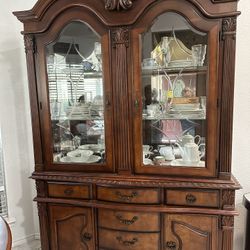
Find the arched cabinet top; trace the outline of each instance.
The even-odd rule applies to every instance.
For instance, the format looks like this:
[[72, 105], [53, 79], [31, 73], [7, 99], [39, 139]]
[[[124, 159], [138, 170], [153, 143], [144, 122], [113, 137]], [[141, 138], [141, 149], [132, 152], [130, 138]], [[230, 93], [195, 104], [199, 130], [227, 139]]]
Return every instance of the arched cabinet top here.
[[[166, 2], [166, 4], [170, 1], [166, 0], [73, 0], [69, 1], [65, 0], [39, 0], [32, 9], [27, 11], [17, 11], [13, 13], [24, 25], [24, 33], [40, 33], [46, 31], [53, 21], [64, 12], [68, 11], [73, 8], [77, 8], [81, 12], [87, 12], [92, 15], [97, 19], [98, 19], [104, 24], [108, 26], [132, 25], [139, 19], [142, 13], [156, 3]], [[173, 0], [176, 4], [181, 2], [189, 4], [189, 6], [197, 9], [204, 17], [211, 18], [217, 18], [231, 16], [235, 16], [241, 13], [237, 11], [237, 0]]]

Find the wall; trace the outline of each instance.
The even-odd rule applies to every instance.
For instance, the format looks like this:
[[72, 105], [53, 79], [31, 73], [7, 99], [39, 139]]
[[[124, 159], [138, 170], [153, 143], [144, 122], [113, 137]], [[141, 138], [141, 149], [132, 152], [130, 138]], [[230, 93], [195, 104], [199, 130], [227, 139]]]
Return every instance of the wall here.
[[249, 164], [250, 148], [250, 135], [249, 131], [250, 123], [250, 72], [250, 47], [249, 49], [250, 41], [250, 22], [249, 18], [250, 12], [250, 2], [243, 0], [239, 2], [239, 8], [242, 13], [238, 20], [236, 66], [235, 98], [234, 115], [233, 151], [233, 173], [243, 187], [243, 189], [237, 192], [236, 199], [237, 208], [240, 213], [240, 216], [236, 218], [235, 225], [235, 245], [234, 250], [243, 250], [243, 246], [245, 225], [245, 209], [242, 205], [242, 197], [244, 193], [250, 192], [250, 168]]
[[19, 0], [0, 0], [0, 77], [0, 124], [2, 132], [4, 159], [6, 171], [7, 190], [8, 200], [9, 214], [11, 218], [16, 220], [11, 226], [13, 237], [14, 245], [21, 243], [27, 239], [32, 239], [38, 231], [37, 223], [35, 221], [35, 206], [31, 199], [34, 197], [34, 182], [28, 178], [33, 170], [33, 156], [30, 115], [28, 89], [27, 82], [24, 47], [22, 37], [20, 33], [22, 26], [12, 14], [12, 11], [22, 9], [31, 8], [35, 1]]
[[[3, 134], [4, 155], [7, 179], [7, 184], [8, 200], [10, 216], [15, 218], [16, 222], [12, 226], [13, 238], [16, 243], [27, 236], [32, 236], [38, 232], [37, 215], [32, 198], [34, 195], [34, 182], [28, 179], [29, 175], [33, 170], [33, 155], [31, 131], [29, 102], [24, 49], [22, 37], [20, 33], [22, 26], [11, 13], [14, 10], [19, 10], [30, 9], [34, 4], [36, 0], [0, 0], [0, 68], [0, 124]], [[248, 163], [250, 148], [250, 134], [248, 129], [250, 124], [250, 84], [248, 83], [250, 78], [250, 50], [249, 46], [250, 42], [250, 23], [249, 19], [250, 11], [250, 2], [241, 0], [239, 3], [239, 9], [243, 11], [238, 20], [237, 49], [236, 81], [235, 94], [234, 133], [233, 139], [234, 141], [233, 148], [233, 172], [244, 188], [237, 192], [236, 201], [240, 216], [236, 218], [235, 242], [235, 246], [234, 250], [243, 250], [243, 245], [245, 218], [245, 210], [241, 204], [243, 193], [250, 192], [250, 168]]]

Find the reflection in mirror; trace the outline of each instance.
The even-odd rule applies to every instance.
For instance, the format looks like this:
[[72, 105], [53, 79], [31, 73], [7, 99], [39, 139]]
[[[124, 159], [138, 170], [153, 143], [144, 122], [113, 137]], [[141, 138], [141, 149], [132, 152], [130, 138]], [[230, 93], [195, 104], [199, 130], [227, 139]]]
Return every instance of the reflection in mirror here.
[[207, 51], [208, 38], [207, 34], [197, 30], [183, 17], [176, 13], [168, 12], [159, 16], [148, 31], [141, 36], [142, 42], [141, 54], [143, 110], [142, 117], [143, 138], [142, 155], [142, 161], [144, 165], [149, 166], [156, 165], [176, 167], [205, 167], [206, 151], [206, 99], [207, 79], [208, 57]]
[[86, 24], [79, 22], [72, 22], [64, 28], [57, 40], [46, 47], [48, 84], [49, 90], [51, 120], [53, 140], [53, 162], [58, 163], [101, 163], [105, 161], [104, 124], [103, 89], [102, 66], [102, 53], [100, 37]]

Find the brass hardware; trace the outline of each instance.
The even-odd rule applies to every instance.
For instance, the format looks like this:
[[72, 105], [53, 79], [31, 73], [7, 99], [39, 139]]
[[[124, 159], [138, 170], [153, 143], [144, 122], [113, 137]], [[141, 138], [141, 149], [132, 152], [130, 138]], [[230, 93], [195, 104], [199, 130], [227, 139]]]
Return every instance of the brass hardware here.
[[139, 194], [136, 192], [132, 192], [132, 194], [130, 195], [125, 195], [118, 191], [115, 193], [118, 198], [123, 201], [130, 202], [133, 198], [137, 196]]
[[68, 195], [72, 195], [74, 192], [74, 190], [72, 188], [68, 188], [64, 190], [64, 194], [70, 196]]
[[139, 100], [137, 98], [134, 103], [136, 109], [139, 108]]
[[123, 219], [121, 215], [116, 215], [116, 219], [119, 220], [120, 223], [127, 225], [131, 225], [137, 221], [138, 219], [137, 215], [136, 217], [135, 215], [131, 220]]
[[196, 202], [197, 198], [193, 195], [191, 194], [187, 194], [186, 197], [186, 201], [188, 204], [192, 204]]
[[85, 233], [82, 235], [81, 236], [83, 241], [90, 241], [92, 239], [92, 235], [91, 234], [86, 232], [87, 233]]
[[168, 249], [175, 250], [176, 248], [176, 243], [172, 241], [168, 241], [167, 243], [166, 241], [166, 248]]
[[137, 238], [133, 238], [132, 240], [123, 240], [121, 236], [119, 236], [115, 238], [120, 242], [118, 243], [120, 243], [125, 246], [131, 246], [135, 245], [138, 240]]

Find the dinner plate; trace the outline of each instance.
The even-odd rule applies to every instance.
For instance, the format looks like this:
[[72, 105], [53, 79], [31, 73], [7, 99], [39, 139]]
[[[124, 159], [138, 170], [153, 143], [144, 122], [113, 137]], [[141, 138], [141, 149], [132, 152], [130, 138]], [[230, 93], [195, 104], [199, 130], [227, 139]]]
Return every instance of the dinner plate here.
[[78, 149], [83, 150], [91, 150], [95, 152], [97, 152], [105, 149], [105, 146], [101, 144], [83, 144], [85, 145], [80, 145], [78, 148]]
[[197, 163], [194, 163], [184, 162], [183, 159], [178, 159], [171, 161], [171, 166], [183, 166], [198, 167], [205, 167], [205, 161], [201, 161]]
[[60, 162], [67, 163], [94, 163], [98, 162], [101, 158], [100, 156], [92, 155], [88, 157], [72, 157], [66, 156], [61, 158], [60, 161]]
[[91, 150], [80, 150], [76, 149], [78, 150], [71, 151], [67, 153], [67, 156], [72, 157], [80, 157], [84, 158], [82, 157], [87, 157], [91, 156], [94, 152]]

